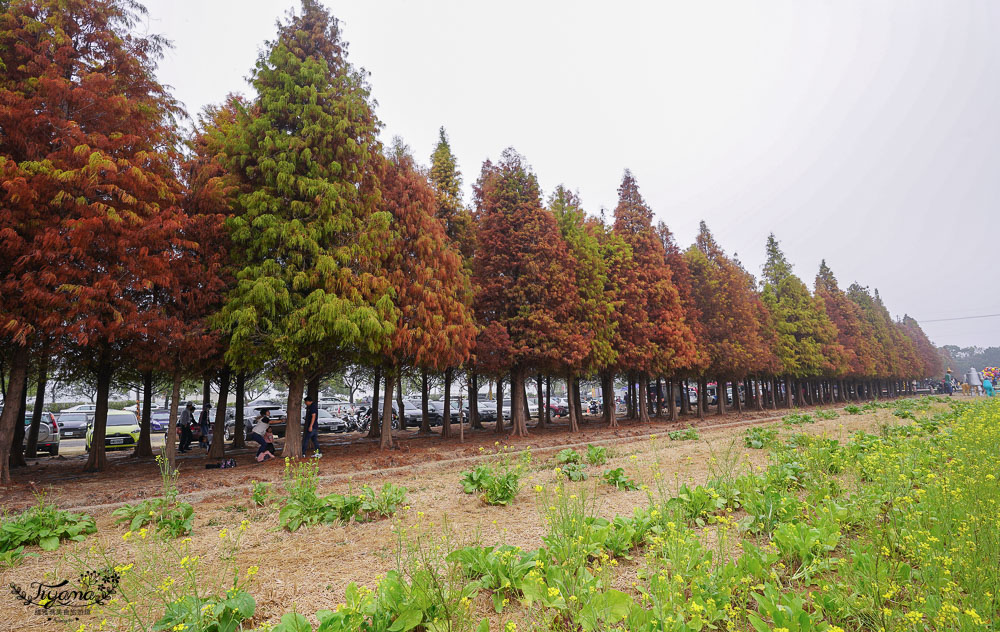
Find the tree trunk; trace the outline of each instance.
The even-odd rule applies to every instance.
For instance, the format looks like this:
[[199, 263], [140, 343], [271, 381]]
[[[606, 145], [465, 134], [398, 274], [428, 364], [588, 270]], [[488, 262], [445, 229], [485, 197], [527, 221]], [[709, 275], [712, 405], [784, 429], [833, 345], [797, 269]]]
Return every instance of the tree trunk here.
[[545, 412], [544, 417], [547, 422], [551, 422], [551, 376], [547, 375], [545, 379]]
[[396, 390], [395, 394], [398, 411], [397, 416], [397, 426], [401, 429], [405, 429], [405, 421], [402, 382], [402, 368], [400, 367], [397, 371], [395, 387]]
[[246, 375], [243, 371], [236, 374], [235, 389], [235, 408], [234, 431], [232, 446], [235, 449], [242, 449], [246, 447], [245, 434], [245, 420], [244, 416]]
[[655, 392], [654, 396], [655, 406], [655, 414], [657, 418], [662, 418], [663, 414], [663, 393], [661, 377], [657, 377], [655, 384]]
[[633, 420], [637, 418], [637, 401], [634, 372], [627, 372], [626, 407], [626, 414], [628, 419]]
[[567, 392], [567, 396], [568, 415], [571, 432], [579, 432], [579, 415], [577, 415], [576, 402], [572, 392], [573, 377], [571, 373], [567, 372], [566, 376]]
[[23, 345], [13, 344], [13, 351], [3, 409], [0, 413], [0, 484], [6, 485], [11, 483], [10, 471], [12, 452], [11, 448], [15, 435], [15, 429], [19, 424], [23, 429], [23, 417], [18, 419], [20, 412], [20, 403], [27, 393], [22, 392], [25, 387], [30, 363], [30, 340]]
[[726, 387], [727, 385], [725, 379], [717, 379], [717, 415], [724, 415], [726, 411], [726, 406], [727, 396]]
[[84, 468], [84, 472], [97, 472], [104, 471], [107, 466], [105, 443], [109, 392], [114, 369], [108, 350], [102, 350], [97, 369], [97, 399], [92, 431], [92, 441], [88, 459]]
[[602, 385], [602, 392], [603, 422], [610, 427], [614, 428], [619, 426], [615, 409], [614, 392], [614, 373], [608, 369], [600, 373]]
[[[392, 401], [394, 378], [392, 369], [387, 367], [385, 373], [385, 389], [382, 416], [382, 425], [380, 439], [380, 449], [384, 450], [393, 448], [392, 425]], [[402, 408], [398, 412], [398, 417], [402, 426], [405, 422]]]
[[29, 458], [35, 458], [37, 454], [37, 439], [43, 413], [49, 358], [49, 344], [47, 340], [40, 353], [36, 386], [35, 400], [32, 414], [31, 423], [27, 438], [27, 443], [25, 449], [25, 456]]
[[475, 372], [469, 371], [468, 376], [469, 418], [470, 430], [478, 430], [483, 428], [478, 411], [478, 377]]
[[756, 378], [755, 377], [752, 381], [754, 392], [755, 407], [759, 411], [763, 410], [763, 405], [762, 398], [763, 394], [761, 390], [761, 380]]
[[641, 422], [648, 423], [651, 421], [649, 416], [648, 409], [649, 398], [648, 397], [648, 377], [644, 374], [640, 374], [638, 377], [638, 420]]
[[675, 422], [678, 420], [678, 414], [674, 392], [677, 385], [676, 381], [672, 378], [667, 381], [667, 399], [666, 403], [668, 407], [668, 414], [670, 421]]
[[511, 435], [518, 437], [528, 437], [527, 422], [527, 418], [528, 414], [525, 384], [525, 370], [519, 366], [515, 366], [511, 373], [511, 387], [512, 397], [511, 414], [512, 428]]
[[496, 398], [496, 409], [497, 417], [495, 427], [496, 434], [500, 435], [505, 433], [505, 428], [503, 416], [503, 389], [502, 378], [497, 379]]
[[453, 373], [453, 369], [450, 367], [445, 370], [444, 381], [444, 405], [441, 434], [442, 438], [449, 438], [452, 436], [451, 427], [451, 415], [450, 411], [451, 395], [451, 385]]
[[421, 424], [419, 430], [419, 434], [427, 434], [431, 433], [431, 429], [429, 417], [428, 400], [428, 385], [427, 372], [426, 368], [421, 368]]
[[297, 373], [290, 376], [288, 388], [288, 402], [286, 412], [286, 428], [282, 453], [283, 457], [297, 458], [302, 456], [302, 400], [305, 387], [305, 377], [303, 373]]
[[[222, 458], [225, 454], [225, 430], [228, 400], [231, 378], [231, 370], [228, 364], [223, 366], [220, 375], [220, 387], [213, 432], [213, 439], [208, 454], [209, 458]], [[318, 392], [318, 380], [311, 380], [309, 390], [313, 391], [314, 386]], [[310, 392], [311, 397], [316, 401], [317, 395]]]
[[368, 434], [368, 438], [378, 438], [381, 434], [381, 426], [380, 421], [379, 408], [381, 401], [379, 395], [381, 376], [381, 367], [376, 366], [374, 370], [373, 389], [372, 401], [369, 409], [370, 415], [370, 425]]
[[318, 405], [319, 399], [320, 382], [323, 376], [319, 374], [316, 374], [307, 381], [306, 394], [312, 401]]
[[698, 419], [704, 419], [705, 410], [704, 412], [705, 405], [705, 394], [706, 388], [704, 385], [705, 380], [698, 378], [697, 382], [698, 386], [698, 390], [696, 398], [697, 409], [696, 412]]
[[25, 426], [23, 421], [27, 416], [27, 392], [29, 381], [27, 373], [24, 380], [20, 401], [18, 403], [18, 409], [17, 418], [18, 422], [15, 426], [15, 431], [11, 447], [11, 451], [9, 460], [11, 468], [26, 467], [24, 452]]
[[169, 465], [169, 470], [173, 472], [176, 468], [176, 447], [178, 412], [178, 405], [180, 396], [181, 382], [181, 375], [179, 371], [175, 371], [172, 380], [172, 388], [170, 402], [170, 409], [167, 432], [165, 437], [163, 451], [165, 457]]
[[538, 406], [538, 416], [537, 427], [544, 428], [546, 423], [545, 413], [543, 380], [541, 374], [537, 374], [536, 377], [537, 402]]
[[201, 409], [203, 411], [210, 405], [211, 401], [211, 384], [212, 378], [210, 374], [206, 374], [206, 375], [203, 379], [203, 396]]
[[153, 377], [151, 369], [143, 372], [142, 376], [143, 380], [143, 396], [140, 426], [140, 435], [138, 443], [136, 445], [132, 456], [138, 458], [148, 458], [153, 456], [151, 445], [151, 420], [152, 398], [152, 381]]
[[791, 379], [786, 375], [784, 379], [785, 393], [785, 408], [790, 409], [793, 403]]

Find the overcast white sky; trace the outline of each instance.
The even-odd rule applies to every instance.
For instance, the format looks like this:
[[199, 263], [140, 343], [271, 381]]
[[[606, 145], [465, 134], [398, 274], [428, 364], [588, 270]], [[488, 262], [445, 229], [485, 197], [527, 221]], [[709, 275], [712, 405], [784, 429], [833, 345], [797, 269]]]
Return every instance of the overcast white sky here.
[[[513, 145], [533, 166], [547, 195], [559, 183], [578, 189], [588, 211], [613, 210], [623, 169], [631, 167], [649, 204], [687, 247], [703, 218], [729, 253], [736, 252], [750, 271], [759, 275], [767, 233], [775, 232], [798, 274], [811, 286], [821, 258], [825, 258], [844, 287], [855, 281], [879, 289], [891, 312], [924, 320], [1000, 313], [995, 219], [1000, 188], [1000, 2], [955, 0], [731, 2], [600, 2], [356, 0], [326, 3], [341, 20], [352, 62], [369, 70], [386, 141], [399, 134], [426, 163], [440, 125], [447, 128], [469, 191], [483, 161]], [[249, 92], [245, 79], [263, 42], [275, 35], [275, 21], [298, 0], [150, 0], [148, 31], [165, 35], [176, 45], [162, 62], [160, 75], [192, 114], [232, 92]], [[936, 344], [1000, 346], [1000, 317], [923, 324]]]

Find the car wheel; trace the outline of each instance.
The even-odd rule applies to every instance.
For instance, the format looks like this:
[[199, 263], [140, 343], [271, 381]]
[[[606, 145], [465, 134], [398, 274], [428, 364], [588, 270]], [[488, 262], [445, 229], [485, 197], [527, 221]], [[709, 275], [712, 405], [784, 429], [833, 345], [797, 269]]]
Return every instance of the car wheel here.
[[50, 446], [49, 451], [48, 451], [50, 456], [57, 456], [59, 452], [59, 446], [57, 445], [52, 445], [54, 446]]

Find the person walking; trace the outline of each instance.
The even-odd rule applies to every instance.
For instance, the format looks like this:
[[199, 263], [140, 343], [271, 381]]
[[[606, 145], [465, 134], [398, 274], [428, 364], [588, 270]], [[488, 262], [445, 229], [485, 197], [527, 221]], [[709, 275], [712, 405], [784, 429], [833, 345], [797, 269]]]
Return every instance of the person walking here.
[[178, 424], [181, 429], [181, 435], [180, 439], [179, 452], [183, 453], [188, 451], [193, 438], [191, 427], [194, 422], [193, 414], [194, 406], [190, 401], [185, 407], [181, 414]]
[[322, 455], [318, 440], [318, 405], [310, 395], [305, 398], [306, 406], [302, 442], [302, 454], [306, 457], [310, 442], [315, 446], [315, 450], [314, 457], [319, 459]]
[[944, 385], [945, 391], [949, 396], [953, 396], [953, 379], [950, 368], [948, 368], [945, 375], [944, 380]]

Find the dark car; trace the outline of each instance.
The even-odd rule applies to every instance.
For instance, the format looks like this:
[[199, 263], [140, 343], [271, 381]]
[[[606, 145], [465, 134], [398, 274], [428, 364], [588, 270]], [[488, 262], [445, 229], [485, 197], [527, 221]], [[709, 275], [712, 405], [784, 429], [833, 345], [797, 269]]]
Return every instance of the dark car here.
[[[36, 447], [38, 451], [46, 451], [52, 456], [58, 455], [59, 450], [60, 432], [58, 424], [55, 417], [51, 412], [43, 411], [38, 431]], [[31, 422], [31, 415], [26, 415], [25, 420], [25, 432], [24, 443], [27, 445], [28, 433]]]
[[[422, 403], [418, 400], [404, 401], [407, 425], [418, 427], [422, 424]], [[430, 426], [440, 426], [443, 422], [443, 416], [444, 408], [443, 401], [428, 400], [428, 418]], [[453, 408], [451, 416], [455, 417], [455, 412]]]
[[151, 432], [166, 432], [169, 426], [169, 419], [170, 413], [169, 409], [156, 409], [151, 412], [150, 416]]
[[61, 438], [72, 438], [76, 437], [83, 438], [86, 434], [89, 417], [88, 413], [82, 412], [62, 412], [56, 417]]
[[[496, 403], [494, 400], [484, 399], [478, 399], [477, 406], [478, 417], [480, 422], [496, 422]], [[467, 417], [469, 414], [469, 407], [467, 403], [462, 407]]]
[[347, 425], [344, 420], [334, 416], [328, 410], [320, 409], [317, 418], [318, 430], [321, 432], [331, 432], [338, 433], [346, 431]]

